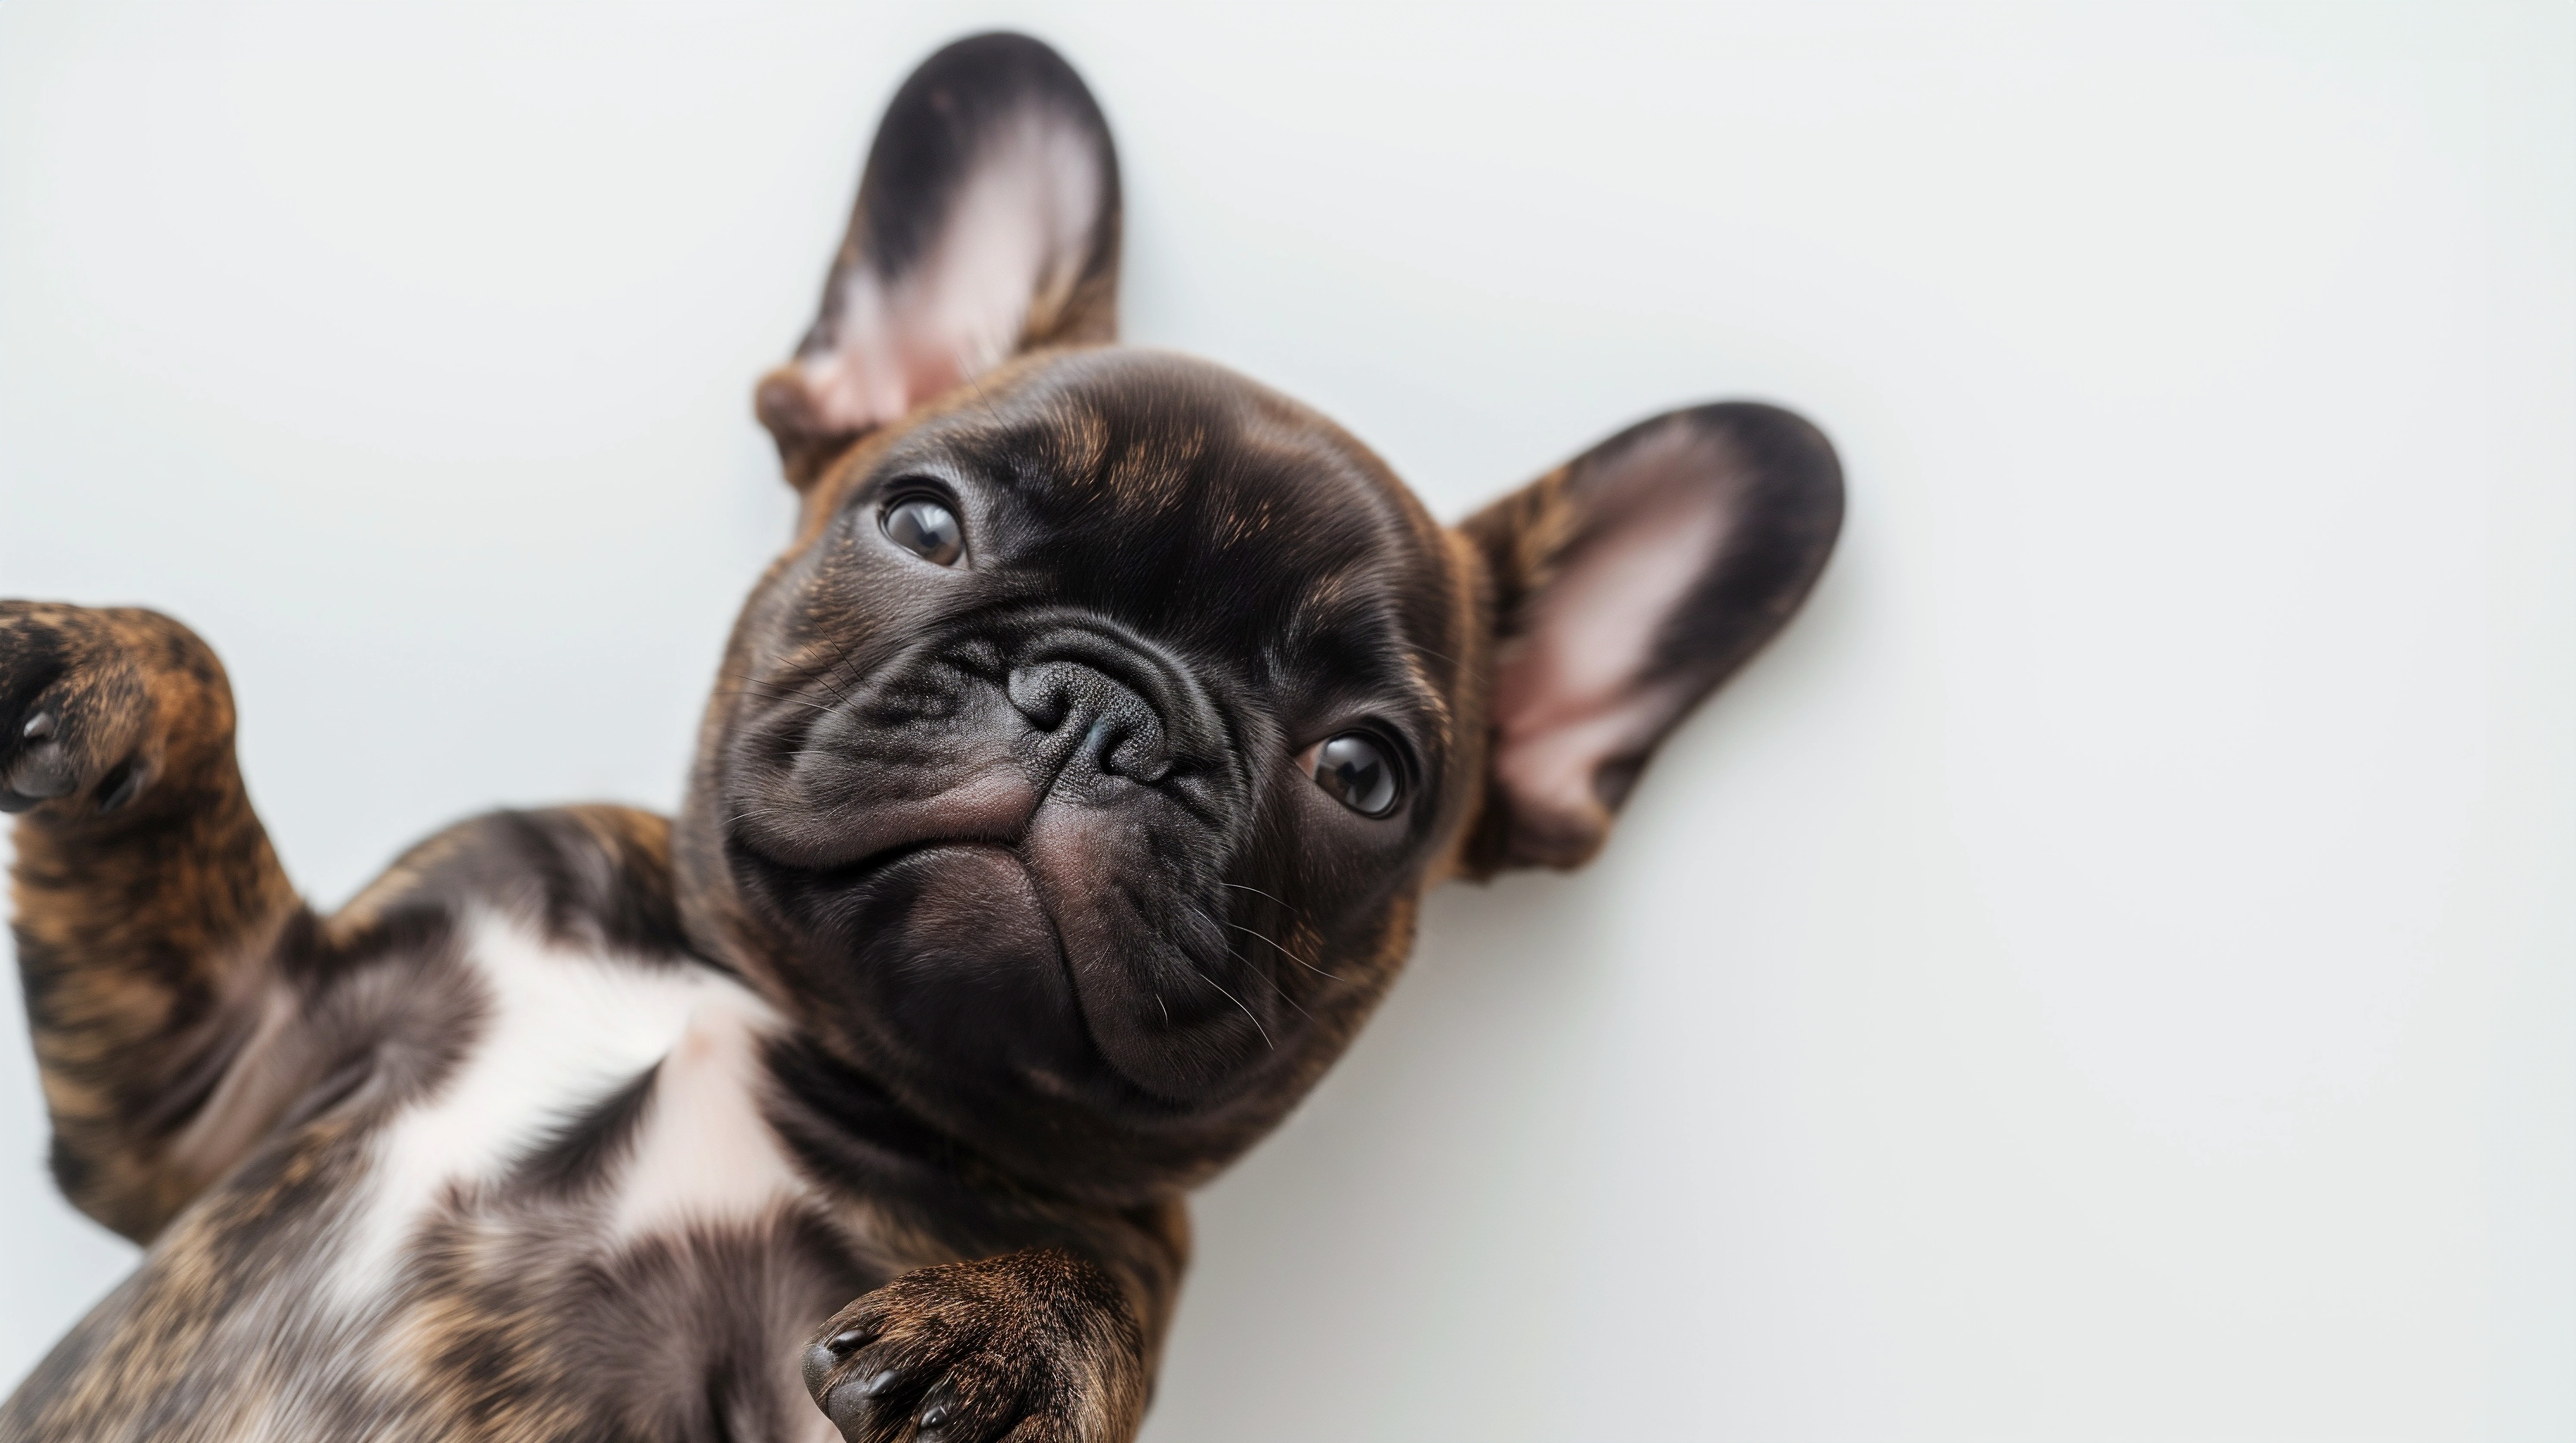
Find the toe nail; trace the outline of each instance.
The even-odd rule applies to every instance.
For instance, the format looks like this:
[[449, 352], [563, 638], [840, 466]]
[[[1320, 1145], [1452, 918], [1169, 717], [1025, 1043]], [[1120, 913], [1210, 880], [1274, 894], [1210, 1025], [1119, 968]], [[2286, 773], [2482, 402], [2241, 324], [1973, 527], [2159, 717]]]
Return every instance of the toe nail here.
[[801, 1375], [808, 1392], [818, 1397], [826, 1379], [839, 1360], [827, 1346], [817, 1344], [809, 1348], [801, 1360]]
[[33, 797], [50, 798], [66, 795], [74, 789], [76, 779], [59, 741], [45, 741], [30, 749], [7, 779], [7, 784], [19, 792]]
[[874, 1396], [883, 1391], [894, 1382], [896, 1375], [895, 1370], [886, 1370], [877, 1373], [856, 1385], [856, 1390], [860, 1396]]
[[865, 1339], [865, 1333], [857, 1329], [850, 1329], [837, 1334], [827, 1341], [826, 1347], [836, 1356], [845, 1356], [856, 1349]]
[[143, 768], [130, 762], [119, 777], [102, 790], [98, 806], [100, 813], [111, 813], [130, 803], [140, 791], [145, 780]]
[[52, 735], [57, 724], [56, 717], [50, 712], [40, 712], [27, 719], [22, 729], [22, 736], [29, 739], [39, 739]]

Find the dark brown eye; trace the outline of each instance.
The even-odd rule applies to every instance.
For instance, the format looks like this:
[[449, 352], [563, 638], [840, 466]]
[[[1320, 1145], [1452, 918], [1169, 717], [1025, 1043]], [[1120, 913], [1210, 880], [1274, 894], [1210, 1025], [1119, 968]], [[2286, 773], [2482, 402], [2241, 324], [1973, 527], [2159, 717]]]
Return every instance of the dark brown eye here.
[[962, 554], [962, 529], [952, 510], [935, 500], [917, 497], [896, 503], [885, 511], [882, 522], [885, 534], [897, 544], [938, 566], [954, 566]]
[[1369, 817], [1383, 817], [1393, 812], [1400, 795], [1400, 782], [1394, 763], [1377, 741], [1362, 733], [1346, 733], [1324, 742], [1316, 751], [1313, 777], [1321, 788], [1353, 810]]

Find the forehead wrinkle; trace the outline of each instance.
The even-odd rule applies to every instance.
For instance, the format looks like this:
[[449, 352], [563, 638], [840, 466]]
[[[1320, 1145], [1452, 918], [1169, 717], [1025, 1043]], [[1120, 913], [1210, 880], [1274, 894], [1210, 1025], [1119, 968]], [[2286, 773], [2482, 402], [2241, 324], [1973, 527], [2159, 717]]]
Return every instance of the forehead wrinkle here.
[[1309, 476], [1320, 482], [1329, 481], [1336, 496], [1357, 501], [1380, 534], [1407, 550], [1413, 560], [1436, 565], [1445, 553], [1445, 530], [1385, 462], [1364, 444], [1324, 417], [1284, 396], [1270, 395], [1249, 407], [1240, 431], [1245, 449], [1272, 461], [1274, 474]]
[[[1426, 665], [1425, 639], [1414, 636], [1396, 591], [1376, 569], [1363, 563], [1335, 568], [1307, 582], [1292, 613], [1290, 629], [1278, 648], [1285, 662], [1292, 663], [1298, 653], [1326, 645], [1329, 639], [1361, 642], [1374, 663], [1364, 683], [1367, 688], [1397, 694], [1442, 730], [1448, 726], [1452, 717], [1446, 694]], [[1390, 632], [1393, 646], [1377, 644]]]
[[1344, 556], [1391, 550], [1412, 561], [1420, 549], [1409, 514], [1390, 492], [1351, 457], [1318, 445], [1310, 434], [1287, 435], [1265, 417], [1245, 426], [1238, 449], [1217, 481], [1223, 493], [1210, 499], [1221, 511], [1216, 519], [1217, 535], [1232, 546], [1280, 535]]
[[1256, 412], [1245, 428], [1245, 449], [1259, 459], [1243, 467], [1251, 494], [1228, 511], [1227, 534], [1251, 543], [1303, 526], [1308, 534], [1291, 536], [1320, 555], [1348, 559], [1307, 574], [1295, 588], [1273, 664], [1284, 671], [1304, 653], [1333, 646], [1367, 659], [1366, 687], [1408, 705], [1445, 739], [1454, 719], [1439, 667], [1454, 666], [1454, 606], [1447, 586], [1449, 557], [1440, 527], [1354, 443], [1321, 446], [1306, 418]]

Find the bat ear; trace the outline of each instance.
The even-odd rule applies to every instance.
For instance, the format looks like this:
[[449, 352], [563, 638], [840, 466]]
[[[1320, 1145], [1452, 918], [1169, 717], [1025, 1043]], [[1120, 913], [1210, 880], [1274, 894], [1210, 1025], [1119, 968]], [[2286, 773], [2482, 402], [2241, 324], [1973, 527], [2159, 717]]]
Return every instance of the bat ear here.
[[1049, 344], [1114, 340], [1121, 193], [1114, 147], [1102, 113], [1072, 68], [1048, 46], [1024, 36], [997, 32], [960, 40], [935, 53], [908, 78], [888, 107], [868, 156], [849, 227], [826, 282], [817, 318], [789, 362], [761, 380], [755, 410], [779, 446], [791, 479], [801, 490], [853, 439], [1023, 350]]
[[1816, 580], [1836, 540], [1844, 508], [1840, 467], [1829, 441], [1801, 417], [1769, 406], [1731, 402], [1669, 413], [1628, 429], [1471, 518], [1461, 528], [1484, 555], [1496, 586], [1497, 626], [1490, 768], [1483, 812], [1473, 825], [1463, 861], [1473, 876], [1519, 866], [1574, 867], [1595, 854], [1645, 762], [1671, 729], [1787, 622]]

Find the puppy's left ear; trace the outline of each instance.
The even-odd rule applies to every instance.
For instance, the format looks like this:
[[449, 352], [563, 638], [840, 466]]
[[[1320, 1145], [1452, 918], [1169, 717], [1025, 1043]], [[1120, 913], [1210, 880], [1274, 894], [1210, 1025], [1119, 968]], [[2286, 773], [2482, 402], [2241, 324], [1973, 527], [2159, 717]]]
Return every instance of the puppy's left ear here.
[[1106, 120], [1078, 76], [1054, 50], [1027, 36], [996, 32], [957, 41], [924, 60], [891, 101], [867, 159], [850, 224], [826, 283], [819, 313], [791, 361], [763, 378], [755, 410], [778, 444], [791, 480], [803, 490], [850, 441], [1022, 350], [1043, 345], [1114, 340], [1120, 225], [1119, 171]]
[[1593, 856], [1651, 752], [1682, 718], [1787, 623], [1818, 577], [1837, 537], [1843, 510], [1841, 471], [1832, 447], [1818, 430], [1789, 411], [1733, 402], [1671, 413], [1630, 428], [1468, 520], [1461, 528], [1483, 553], [1495, 581], [1497, 609], [1492, 749], [1485, 801], [1460, 860], [1470, 876], [1530, 864], [1569, 868]]

